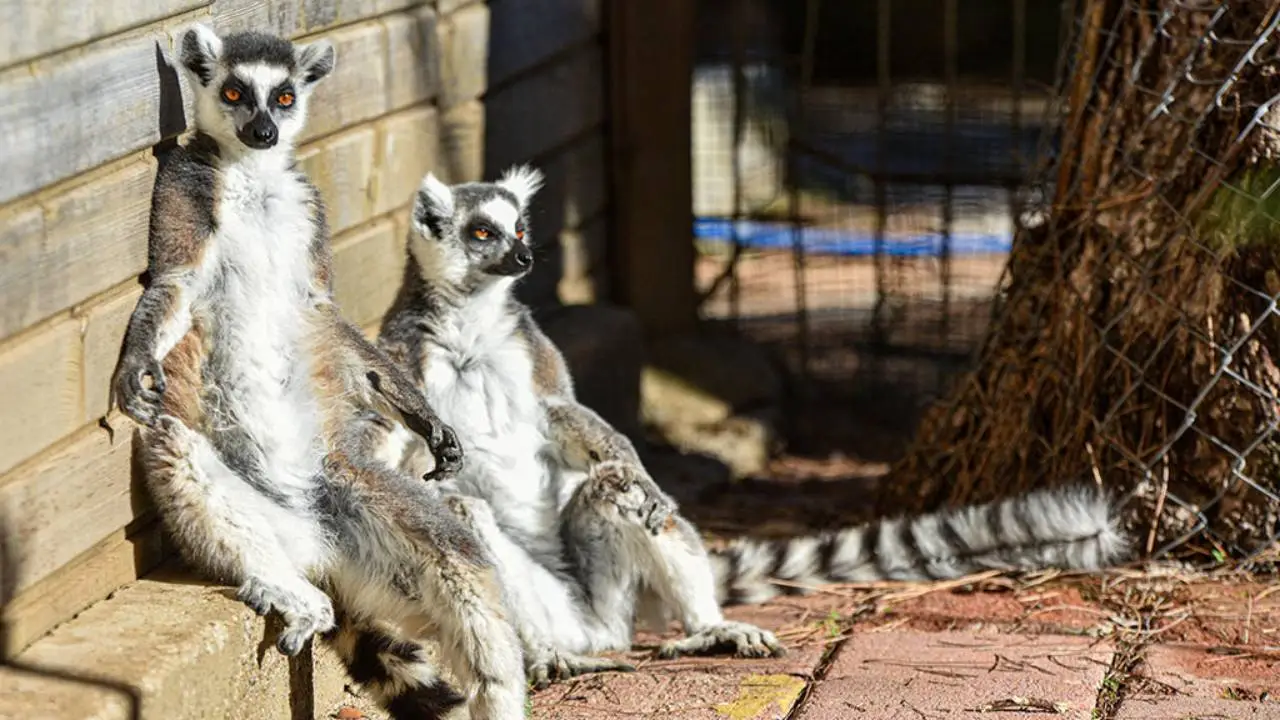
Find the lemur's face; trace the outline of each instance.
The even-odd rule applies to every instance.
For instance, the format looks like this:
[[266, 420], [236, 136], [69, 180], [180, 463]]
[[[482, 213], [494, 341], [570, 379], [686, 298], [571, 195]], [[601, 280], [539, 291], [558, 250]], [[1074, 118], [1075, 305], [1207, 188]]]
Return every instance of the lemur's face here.
[[195, 92], [196, 125], [223, 144], [239, 143], [253, 150], [267, 150], [280, 145], [290, 147], [304, 124], [308, 97], [317, 83], [333, 71], [336, 51], [326, 40], [299, 47], [279, 37], [257, 32], [243, 32], [220, 37], [206, 26], [198, 24], [184, 34], [181, 44], [181, 62], [190, 74]]
[[415, 199], [412, 221], [411, 249], [427, 279], [476, 288], [485, 287], [502, 278], [518, 278], [528, 273], [533, 267], [532, 241], [527, 222], [529, 201], [541, 186], [543, 177], [540, 171], [526, 166], [510, 168], [497, 183], [469, 183], [448, 187], [430, 173], [425, 177]]

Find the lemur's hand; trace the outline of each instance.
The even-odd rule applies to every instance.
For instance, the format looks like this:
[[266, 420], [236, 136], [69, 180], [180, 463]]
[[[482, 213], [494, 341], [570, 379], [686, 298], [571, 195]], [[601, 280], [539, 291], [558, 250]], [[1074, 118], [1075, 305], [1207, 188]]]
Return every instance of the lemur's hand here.
[[590, 472], [588, 484], [583, 489], [597, 502], [612, 505], [621, 517], [635, 519], [652, 535], [659, 535], [677, 511], [676, 503], [664, 493], [642, 466], [618, 461], [607, 461], [595, 465]]
[[438, 418], [423, 418], [424, 425], [428, 428], [429, 432], [426, 438], [429, 449], [435, 460], [435, 467], [424, 476], [424, 480], [432, 481], [444, 476], [454, 475], [462, 467], [463, 451], [454, 431]]
[[166, 387], [165, 375], [160, 362], [149, 353], [138, 351], [126, 351], [120, 362], [113, 384], [113, 390], [118, 408], [137, 423], [147, 426], [153, 426], [161, 408], [161, 403]]

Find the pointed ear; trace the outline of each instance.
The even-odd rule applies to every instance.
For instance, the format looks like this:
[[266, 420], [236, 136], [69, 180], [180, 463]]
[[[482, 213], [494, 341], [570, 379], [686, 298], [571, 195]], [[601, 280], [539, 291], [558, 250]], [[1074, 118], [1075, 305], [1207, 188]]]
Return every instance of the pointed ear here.
[[222, 41], [210, 27], [198, 22], [185, 32], [181, 40], [180, 55], [180, 63], [206, 87], [213, 77], [214, 71], [222, 50]]
[[326, 77], [333, 71], [336, 61], [336, 51], [330, 41], [322, 39], [300, 47], [296, 51], [297, 62], [300, 75], [304, 84], [313, 85]]
[[544, 176], [540, 170], [528, 165], [520, 165], [509, 168], [503, 175], [497, 184], [515, 195], [522, 210], [526, 209], [533, 196], [543, 186]]
[[414, 221], [422, 225], [435, 237], [440, 237], [443, 223], [453, 216], [454, 208], [454, 198], [452, 189], [429, 172], [423, 179], [415, 199], [413, 214]]

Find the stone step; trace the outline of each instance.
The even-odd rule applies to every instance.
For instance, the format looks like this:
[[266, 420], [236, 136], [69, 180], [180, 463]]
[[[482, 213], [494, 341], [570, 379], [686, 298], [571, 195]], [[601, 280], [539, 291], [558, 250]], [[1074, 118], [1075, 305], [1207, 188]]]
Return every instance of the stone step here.
[[[0, 667], [0, 718], [55, 720], [173, 720], [227, 718], [242, 720], [290, 720], [315, 714], [310, 708], [329, 708], [343, 698], [345, 674], [334, 654], [319, 646], [312, 657], [306, 652], [291, 662], [275, 649], [276, 620], [265, 621], [235, 599], [230, 589], [202, 583], [180, 572], [164, 570], [123, 588], [39, 640], [17, 657], [14, 667]], [[133, 713], [134, 697], [140, 704], [140, 714]]]

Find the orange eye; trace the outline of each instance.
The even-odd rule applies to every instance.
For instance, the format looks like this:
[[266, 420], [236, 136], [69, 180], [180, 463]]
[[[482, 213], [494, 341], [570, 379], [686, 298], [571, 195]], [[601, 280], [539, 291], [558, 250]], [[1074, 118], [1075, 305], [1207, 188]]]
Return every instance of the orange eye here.
[[517, 230], [515, 234], [517, 239], [523, 240], [525, 236], [525, 231], [523, 230]]
[[289, 107], [293, 104], [295, 99], [293, 94], [285, 92], [278, 96], [277, 101], [278, 104], [283, 107]]
[[222, 94], [224, 99], [228, 102], [237, 102], [241, 97], [241, 92], [234, 88], [225, 88]]
[[482, 228], [478, 228], [473, 231], [473, 237], [480, 240], [484, 240], [490, 238], [490, 232], [487, 230]]

